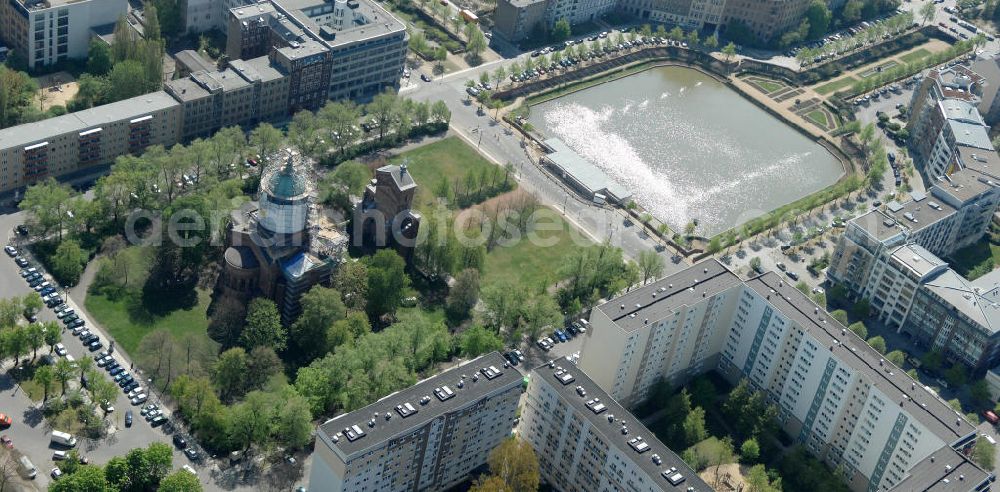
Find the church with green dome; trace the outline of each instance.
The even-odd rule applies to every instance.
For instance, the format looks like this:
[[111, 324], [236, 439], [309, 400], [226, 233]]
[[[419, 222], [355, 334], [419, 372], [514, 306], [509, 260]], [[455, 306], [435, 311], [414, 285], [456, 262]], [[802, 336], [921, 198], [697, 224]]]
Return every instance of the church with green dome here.
[[332, 224], [320, 221], [315, 202], [315, 189], [309, 177], [308, 163], [295, 151], [287, 149], [270, 163], [262, 178], [257, 201], [232, 212], [230, 225], [227, 232], [228, 247], [224, 255], [224, 270], [220, 280], [223, 295], [244, 302], [262, 296], [273, 300], [279, 308], [284, 323], [291, 323], [299, 315], [301, 295], [317, 284], [328, 284], [333, 270], [346, 250], [347, 237]]

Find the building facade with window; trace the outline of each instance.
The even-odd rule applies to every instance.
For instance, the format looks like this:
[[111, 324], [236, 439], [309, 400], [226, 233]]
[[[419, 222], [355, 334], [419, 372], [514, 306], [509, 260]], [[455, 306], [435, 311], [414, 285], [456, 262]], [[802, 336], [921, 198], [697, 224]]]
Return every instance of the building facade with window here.
[[531, 371], [517, 430], [517, 434], [532, 446], [538, 458], [541, 474], [556, 490], [576, 491], [623, 490], [648, 491], [691, 491], [706, 492], [712, 490], [698, 475], [636, 418], [577, 367], [564, 360], [565, 367], [553, 361]]
[[93, 172], [99, 166], [111, 164], [119, 155], [140, 154], [149, 146], [158, 144], [168, 147], [182, 140], [183, 113], [176, 100], [165, 92], [159, 91], [114, 103], [31, 123], [0, 130], [0, 192], [8, 192], [47, 178]]
[[336, 417], [318, 426], [309, 489], [333, 492], [353, 492], [445, 490], [466, 480], [470, 472], [485, 465], [490, 451], [510, 436], [523, 388], [523, 374], [512, 366], [496, 351], [443, 372], [383, 398], [368, 406]]
[[616, 298], [593, 310], [578, 366], [616, 400], [636, 403], [649, 391], [645, 381], [660, 379], [679, 384], [696, 373], [714, 370], [734, 383], [744, 378], [778, 408], [781, 427], [823, 461], [839, 471], [854, 491], [923, 490], [945, 480], [961, 490], [986, 490], [994, 477], [964, 457], [978, 436], [974, 426], [890, 362], [776, 273], [768, 273], [745, 281], [737, 277], [717, 261], [709, 260]]
[[0, 3], [0, 38], [13, 50], [23, 57], [29, 67], [36, 69], [65, 60], [86, 58], [93, 28], [115, 23], [126, 12], [127, 0], [8, 0]]

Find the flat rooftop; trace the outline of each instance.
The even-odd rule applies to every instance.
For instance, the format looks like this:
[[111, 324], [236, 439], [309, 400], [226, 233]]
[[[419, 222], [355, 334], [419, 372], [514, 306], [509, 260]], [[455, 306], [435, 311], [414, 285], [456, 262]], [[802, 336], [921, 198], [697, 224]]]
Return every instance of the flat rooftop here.
[[801, 327], [841, 360], [866, 377], [871, 383], [890, 398], [894, 404], [901, 404], [905, 411], [946, 443], [950, 444], [976, 432], [975, 428], [961, 415], [910, 377], [901, 369], [894, 366], [866, 342], [830, 316], [827, 312], [774, 272], [770, 272], [746, 281], [746, 285], [762, 297], [767, 298], [770, 305]]
[[[577, 415], [589, 422], [592, 428], [607, 443], [618, 448], [621, 454], [630, 457], [653, 481], [661, 491], [688, 491], [705, 492], [713, 490], [677, 455], [663, 443], [633, 415], [606, 393], [581, 370], [567, 361], [563, 366], [551, 363], [532, 370], [531, 377], [542, 378], [557, 391], [561, 399], [574, 408]], [[674, 485], [664, 476], [664, 472], [671, 477], [679, 473], [684, 481]], [[627, 427], [628, 433], [623, 435], [622, 426]], [[654, 462], [653, 456], [658, 458], [660, 463]], [[641, 441], [629, 442], [640, 437]], [[668, 472], [672, 467], [676, 470]]]
[[[350, 457], [384, 445], [390, 439], [413, 431], [440, 417], [468, 406], [490, 394], [501, 389], [522, 384], [524, 375], [515, 367], [505, 367], [508, 362], [497, 352], [492, 352], [391, 394], [368, 406], [336, 417], [320, 425], [319, 432], [325, 435], [341, 453]], [[368, 425], [374, 418], [374, 426]], [[438, 388], [449, 392], [438, 392]], [[348, 428], [351, 432], [345, 433]]]
[[942, 260], [932, 253], [924, 248], [916, 244], [907, 244], [898, 248], [891, 253], [893, 260], [911, 271], [917, 278], [921, 278], [943, 267], [947, 268], [947, 263]]
[[991, 480], [990, 473], [983, 470], [971, 462], [951, 447], [945, 446], [922, 461], [911, 467], [907, 476], [891, 490], [903, 492], [917, 491], [932, 492], [967, 492], [977, 489], [977, 486]]
[[39, 121], [15, 126], [0, 130], [0, 148], [12, 148], [24, 146], [44, 141], [46, 136], [54, 136], [96, 128], [109, 123], [138, 117], [178, 105], [177, 101], [163, 90], [68, 114]]
[[865, 231], [868, 235], [881, 242], [902, 234], [904, 230], [893, 217], [881, 211], [881, 210], [872, 210], [849, 221]]
[[693, 304], [740, 284], [742, 280], [716, 259], [710, 259], [702, 262], [650, 284], [634, 290], [597, 307], [623, 330], [627, 332], [634, 331], [650, 323], [654, 323], [675, 313], [679, 308]]
[[887, 203], [885, 207], [885, 213], [899, 224], [915, 232], [935, 224], [940, 220], [956, 213], [956, 209], [940, 200], [936, 200], [932, 197], [928, 197], [921, 192], [911, 192], [911, 199], [901, 203], [894, 201]]

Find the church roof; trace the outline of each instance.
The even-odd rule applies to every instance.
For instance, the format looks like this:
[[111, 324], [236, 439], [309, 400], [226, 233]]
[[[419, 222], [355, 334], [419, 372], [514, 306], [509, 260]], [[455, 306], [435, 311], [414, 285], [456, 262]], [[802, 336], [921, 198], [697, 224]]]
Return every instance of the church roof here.
[[282, 170], [272, 175], [269, 181], [266, 189], [267, 193], [275, 197], [282, 198], [292, 198], [303, 194], [306, 190], [305, 177], [293, 167], [291, 157], [289, 157], [287, 162]]

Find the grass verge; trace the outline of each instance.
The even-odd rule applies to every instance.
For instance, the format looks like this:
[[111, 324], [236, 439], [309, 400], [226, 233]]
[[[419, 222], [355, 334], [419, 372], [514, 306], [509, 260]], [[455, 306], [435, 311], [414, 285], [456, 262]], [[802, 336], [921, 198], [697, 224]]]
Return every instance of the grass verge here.
[[925, 48], [920, 48], [918, 49], [900, 56], [900, 60], [905, 63], [910, 63], [918, 61], [923, 59], [931, 54], [931, 52]]
[[857, 81], [854, 77], [848, 76], [821, 85], [814, 88], [814, 91], [821, 95], [826, 95], [850, 86]]

